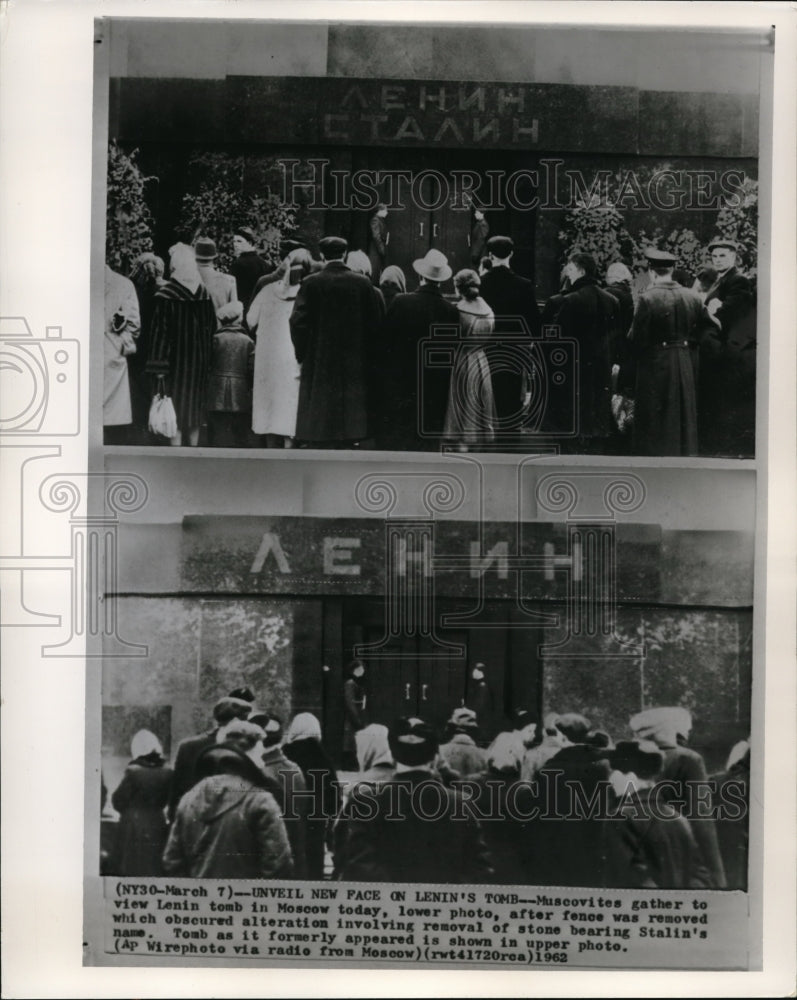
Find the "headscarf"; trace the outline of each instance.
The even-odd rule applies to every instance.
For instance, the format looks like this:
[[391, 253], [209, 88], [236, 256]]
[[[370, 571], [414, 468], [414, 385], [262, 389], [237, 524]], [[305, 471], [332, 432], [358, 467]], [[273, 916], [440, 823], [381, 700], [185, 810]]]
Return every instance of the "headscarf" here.
[[396, 265], [389, 265], [381, 272], [380, 279], [380, 287], [387, 284], [395, 286], [401, 294], [406, 292], [406, 278], [401, 268]]
[[387, 764], [392, 766], [394, 762], [388, 741], [388, 728], [384, 725], [373, 723], [355, 733], [356, 754], [359, 766], [361, 772], [365, 772], [377, 765]]
[[372, 270], [371, 263], [367, 255], [361, 250], [350, 251], [345, 261], [350, 270], [356, 273], [362, 274], [371, 278]]
[[296, 715], [291, 722], [288, 728], [284, 743], [290, 743], [298, 740], [307, 739], [314, 739], [320, 742], [321, 738], [321, 727], [318, 719], [312, 713], [304, 712]]
[[146, 252], [139, 255], [133, 263], [129, 276], [135, 283], [143, 285], [149, 282], [154, 283], [163, 277], [165, 268], [163, 259], [151, 252]]
[[163, 750], [161, 742], [155, 734], [146, 729], [141, 729], [135, 733], [131, 741], [131, 752], [133, 759], [146, 757], [154, 753], [163, 758]]
[[190, 290], [195, 293], [202, 282], [196, 262], [194, 248], [184, 243], [177, 243], [170, 248], [170, 277]]
[[659, 707], [645, 710], [633, 716], [629, 721], [629, 726], [638, 738], [652, 740], [659, 746], [672, 747], [677, 746], [677, 736], [687, 737], [691, 729], [692, 723], [691, 714], [687, 709], [680, 707]]
[[615, 262], [609, 265], [606, 275], [606, 283], [610, 285], [625, 282], [630, 285], [633, 280], [633, 276], [627, 266], [621, 262]]
[[517, 739], [515, 733], [501, 732], [495, 738], [485, 754], [488, 767], [495, 771], [503, 773], [510, 772], [517, 774], [519, 765], [517, 754]]

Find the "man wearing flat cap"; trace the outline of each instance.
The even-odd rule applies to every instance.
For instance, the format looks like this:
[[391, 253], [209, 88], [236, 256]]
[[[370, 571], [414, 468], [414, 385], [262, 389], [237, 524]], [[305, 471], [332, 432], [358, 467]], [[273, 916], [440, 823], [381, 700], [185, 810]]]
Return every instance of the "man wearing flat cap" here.
[[633, 432], [633, 450], [635, 454], [655, 456], [696, 456], [698, 452], [698, 348], [712, 325], [708, 314], [697, 293], [676, 283], [672, 273], [677, 259], [668, 252], [651, 248], [646, 251], [652, 283], [639, 297], [628, 338], [636, 370], [635, 405]]
[[[435, 326], [451, 327], [455, 331], [459, 329], [459, 313], [455, 305], [443, 297], [443, 288], [453, 274], [445, 255], [436, 249], [430, 249], [424, 257], [414, 261], [412, 266], [420, 281], [417, 291], [395, 295], [387, 314], [384, 343], [385, 356], [382, 385], [384, 402], [382, 432], [382, 446], [390, 449], [433, 450], [439, 447], [439, 439], [434, 437], [437, 432], [442, 437], [448, 401], [451, 371], [443, 366], [425, 370], [421, 379], [419, 345], [431, 337]], [[421, 430], [433, 436], [422, 437]], [[423, 387], [423, 399], [418, 396]]]
[[302, 443], [320, 447], [352, 447], [373, 435], [374, 384], [378, 365], [378, 348], [384, 313], [383, 300], [368, 278], [349, 269], [343, 261], [349, 245], [342, 237], [327, 236], [318, 243], [324, 268], [301, 282], [289, 323], [297, 362], [302, 366], [295, 437]]
[[479, 823], [471, 810], [464, 807], [460, 792], [442, 784], [433, 771], [439, 743], [431, 725], [415, 717], [397, 719], [389, 729], [388, 742], [397, 768], [392, 778], [375, 784], [361, 783], [353, 788], [342, 821], [335, 863], [343, 881], [477, 884], [491, 882], [494, 870]]
[[232, 240], [233, 250], [235, 257], [230, 269], [236, 282], [237, 292], [237, 299], [242, 302], [245, 316], [250, 304], [255, 284], [260, 277], [269, 272], [269, 265], [256, 253], [256, 245], [257, 239], [253, 230], [247, 226], [240, 226], [234, 230]]
[[700, 389], [701, 397], [700, 428], [702, 453], [712, 455], [750, 456], [754, 454], [755, 413], [756, 329], [755, 296], [750, 280], [740, 273], [737, 266], [738, 246], [733, 240], [717, 236], [708, 246], [712, 266], [717, 272], [716, 280], [706, 293], [705, 304], [714, 326], [701, 351]]
[[518, 317], [524, 322], [526, 330], [531, 338], [539, 335], [541, 322], [533, 283], [514, 272], [510, 267], [515, 245], [510, 237], [499, 235], [488, 238], [485, 245], [492, 267], [482, 278], [481, 295], [493, 311], [495, 318], [493, 338], [495, 346], [487, 345], [485, 349], [490, 367], [497, 415], [505, 429], [519, 430], [522, 424], [522, 412], [529, 389], [530, 356], [522, 338], [524, 329], [519, 325]]

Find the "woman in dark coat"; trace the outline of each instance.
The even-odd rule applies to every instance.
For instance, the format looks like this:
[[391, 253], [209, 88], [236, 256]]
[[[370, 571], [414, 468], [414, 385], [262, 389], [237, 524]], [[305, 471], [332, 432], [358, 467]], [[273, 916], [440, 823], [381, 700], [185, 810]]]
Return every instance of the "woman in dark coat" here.
[[153, 253], [148, 252], [140, 254], [133, 265], [129, 276], [134, 285], [139, 304], [140, 324], [140, 332], [136, 342], [136, 353], [128, 357], [128, 368], [130, 380], [133, 425], [136, 443], [150, 443], [147, 430], [149, 410], [152, 399], [150, 379], [146, 372], [146, 364], [149, 356], [150, 332], [155, 296], [164, 283], [164, 261]]
[[212, 300], [199, 275], [192, 248], [184, 244], [176, 244], [171, 251], [171, 278], [155, 295], [151, 327], [151, 351], [146, 371], [151, 375], [164, 377], [166, 394], [171, 396], [175, 409], [179, 431], [170, 444], [179, 446], [185, 441], [195, 447], [199, 442], [199, 431], [205, 416], [207, 385], [213, 338], [216, 331], [216, 316]]
[[165, 765], [161, 743], [151, 731], [141, 729], [132, 738], [131, 749], [133, 759], [127, 768], [121, 782], [112, 795], [112, 805], [120, 815], [117, 848], [117, 861], [114, 874], [130, 876], [159, 876], [163, 874], [161, 859], [167, 836], [165, 809], [169, 800], [173, 771]]
[[321, 743], [321, 728], [318, 719], [310, 713], [299, 713], [291, 722], [282, 748], [285, 756], [299, 766], [305, 779], [307, 789], [313, 796], [312, 804], [307, 816], [306, 841], [306, 877], [315, 880], [324, 879], [324, 845], [328, 821], [336, 817], [339, 807], [337, 775], [331, 761]]
[[353, 660], [348, 665], [346, 671], [346, 679], [343, 686], [344, 716], [344, 724], [342, 754], [344, 767], [349, 770], [357, 770], [355, 733], [366, 726], [365, 712], [367, 705], [367, 697], [365, 685], [365, 663], [361, 660]]

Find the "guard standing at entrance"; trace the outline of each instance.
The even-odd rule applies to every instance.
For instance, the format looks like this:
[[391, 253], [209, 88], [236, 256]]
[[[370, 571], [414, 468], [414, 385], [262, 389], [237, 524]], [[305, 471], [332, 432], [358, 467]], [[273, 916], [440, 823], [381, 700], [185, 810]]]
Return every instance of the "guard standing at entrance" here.
[[389, 242], [389, 234], [386, 220], [388, 213], [386, 204], [380, 203], [375, 214], [370, 218], [369, 229], [368, 256], [371, 263], [371, 277], [373, 284], [378, 286], [381, 273], [384, 269], [386, 264], [387, 246]]
[[347, 677], [343, 686], [344, 714], [344, 724], [342, 754], [342, 764], [345, 769], [358, 770], [355, 734], [366, 726], [367, 697], [366, 688], [366, 665], [360, 658], [350, 661], [346, 669]]

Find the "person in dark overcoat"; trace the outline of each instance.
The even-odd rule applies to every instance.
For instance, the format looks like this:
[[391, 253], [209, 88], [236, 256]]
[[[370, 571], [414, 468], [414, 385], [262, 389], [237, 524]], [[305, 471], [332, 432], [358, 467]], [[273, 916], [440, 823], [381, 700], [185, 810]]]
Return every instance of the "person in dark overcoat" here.
[[242, 447], [246, 446], [248, 428], [251, 422], [252, 402], [252, 383], [255, 355], [255, 344], [243, 327], [242, 304], [236, 301], [225, 304], [218, 311], [219, 328], [213, 339], [211, 360], [208, 383], [208, 431], [209, 445], [217, 447]]
[[257, 237], [252, 229], [247, 226], [240, 226], [233, 231], [232, 242], [235, 258], [230, 267], [230, 274], [234, 278], [237, 291], [237, 299], [241, 301], [246, 315], [253, 296], [255, 286], [259, 279], [273, 270], [259, 255], [256, 250]]
[[275, 797], [267, 788], [256, 764], [248, 755], [232, 745], [222, 744], [205, 749], [197, 761], [198, 783], [182, 798], [163, 853], [163, 866], [166, 874], [180, 877], [237, 879], [290, 878], [293, 874], [293, 861], [287, 833]]
[[[576, 402], [577, 436], [561, 440], [562, 449], [570, 452], [600, 454], [605, 453], [612, 426], [611, 401], [611, 347], [616, 334], [619, 312], [618, 300], [598, 286], [596, 261], [590, 254], [574, 253], [564, 268], [572, 286], [564, 295], [554, 321], [561, 327], [561, 338], [576, 340], [578, 350], [578, 396]], [[554, 409], [551, 415], [553, 420], [552, 433], [564, 431], [569, 413], [557, 414]]]
[[[216, 744], [218, 731], [234, 719], [246, 719], [251, 712], [254, 695], [247, 689], [237, 689], [237, 693], [233, 693], [219, 700], [213, 707], [214, 726], [205, 732], [185, 739], [179, 743], [174, 760], [171, 793], [169, 804], [169, 819], [173, 819], [180, 799], [196, 782], [195, 765], [200, 754], [208, 747]], [[239, 697], [244, 694], [248, 697]]]
[[737, 265], [738, 245], [732, 240], [717, 237], [709, 245], [712, 266], [717, 270], [717, 278], [706, 294], [705, 305], [715, 324], [711, 336], [705, 339], [701, 355], [700, 390], [700, 433], [702, 454], [747, 457], [754, 455], [755, 423], [756, 344], [756, 304], [754, 290], [750, 280], [739, 272]]
[[318, 244], [326, 267], [302, 280], [289, 323], [297, 362], [302, 366], [295, 437], [301, 442], [324, 446], [343, 446], [358, 443], [372, 436], [379, 340], [384, 316], [384, 305], [380, 294], [365, 276], [353, 273], [342, 261], [348, 249], [346, 241], [337, 237], [326, 237]]
[[344, 721], [341, 760], [346, 769], [357, 770], [356, 746], [355, 734], [366, 726], [368, 702], [366, 667], [362, 660], [356, 659], [347, 664], [346, 675], [343, 686], [343, 709]]
[[718, 841], [725, 871], [727, 888], [747, 890], [748, 882], [750, 757], [750, 741], [743, 741], [734, 748], [724, 771], [711, 776], [713, 800]]
[[697, 391], [699, 345], [712, 323], [697, 293], [678, 284], [672, 278], [675, 257], [664, 251], [649, 249], [647, 253], [653, 283], [640, 295], [628, 337], [636, 368], [635, 403], [632, 446], [634, 454], [656, 456], [696, 456], [698, 452], [698, 413], [699, 403]]
[[470, 257], [473, 268], [478, 272], [481, 260], [485, 253], [487, 241], [490, 229], [489, 225], [485, 218], [484, 213], [478, 208], [474, 208], [473, 215], [473, 220], [470, 237]]
[[132, 443], [151, 444], [148, 428], [149, 409], [152, 401], [151, 378], [145, 373], [150, 347], [150, 330], [155, 294], [165, 282], [164, 276], [165, 268], [163, 259], [148, 251], [139, 255], [133, 264], [129, 276], [134, 285], [139, 303], [140, 331], [136, 344], [136, 353], [128, 357], [133, 422]]
[[430, 341], [435, 326], [447, 327], [451, 330], [449, 343], [457, 341], [460, 327], [459, 313], [455, 305], [444, 298], [442, 289], [453, 273], [444, 254], [433, 248], [424, 257], [413, 262], [413, 268], [420, 278], [420, 287], [414, 292], [396, 295], [385, 320], [382, 392], [383, 402], [382, 447], [398, 450], [434, 450], [439, 448], [446, 417], [451, 379], [451, 367], [444, 365], [430, 367], [420, 353], [422, 343]]
[[[539, 337], [541, 321], [533, 283], [510, 269], [515, 244], [509, 237], [496, 235], [487, 240], [486, 246], [492, 266], [481, 278], [481, 296], [493, 311], [495, 322], [492, 343], [485, 348], [490, 369], [497, 416], [503, 428], [512, 432], [523, 427], [525, 409], [531, 389], [530, 372], [530, 356], [531, 342], [526, 339]], [[525, 330], [518, 322], [518, 317], [525, 322]]]
[[380, 203], [369, 221], [368, 256], [371, 266], [371, 279], [375, 286], [379, 284], [381, 274], [386, 265], [387, 249], [389, 238], [388, 226], [386, 221], [388, 213], [387, 205]]
[[710, 873], [712, 888], [726, 888], [726, 880], [714, 818], [704, 805], [705, 800], [699, 793], [700, 788], [708, 790], [708, 776], [703, 758], [697, 751], [685, 745], [692, 727], [691, 713], [678, 705], [645, 709], [631, 718], [628, 725], [638, 739], [653, 741], [665, 757], [660, 781], [666, 783], [662, 791], [662, 798], [671, 803], [688, 819], [701, 851], [704, 862]]
[[162, 377], [167, 396], [171, 396], [177, 418], [178, 432], [170, 443], [175, 446], [185, 443], [191, 446], [198, 446], [200, 429], [206, 415], [207, 381], [213, 338], [216, 331], [216, 316], [213, 302], [199, 275], [193, 248], [184, 244], [176, 244], [170, 251], [171, 277], [156, 293], [151, 324], [151, 346], [146, 372], [154, 377], [156, 390]]
[[306, 835], [306, 878], [322, 880], [324, 875], [324, 849], [327, 826], [336, 816], [341, 805], [336, 771], [321, 742], [321, 728], [318, 720], [312, 713], [304, 712], [296, 715], [290, 724], [282, 747], [285, 757], [300, 767], [308, 792], [312, 797], [311, 806], [307, 816]]
[[463, 805], [460, 792], [442, 784], [433, 772], [438, 741], [431, 726], [418, 718], [401, 718], [390, 727], [389, 742], [396, 764], [396, 774], [385, 782], [354, 786], [348, 802], [343, 836], [338, 844], [335, 865], [342, 881], [479, 884], [492, 882], [493, 867], [478, 821]]
[[114, 874], [125, 876], [162, 876], [161, 858], [167, 835], [165, 810], [169, 801], [173, 772], [165, 763], [161, 744], [157, 737], [148, 730], [139, 730], [134, 736], [131, 744], [132, 760], [112, 796], [112, 805], [120, 815], [118, 833], [116, 862]]
[[712, 881], [688, 820], [681, 815], [672, 803], [661, 801], [655, 789], [663, 768], [663, 753], [652, 743], [633, 741], [621, 741], [609, 753], [610, 764], [615, 771], [613, 784], [621, 798], [618, 813], [629, 826], [631, 835], [636, 838], [651, 877], [657, 887], [666, 889], [711, 888]]

